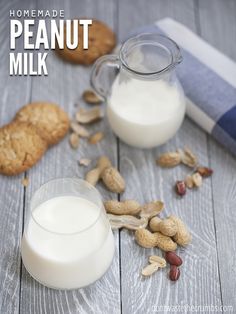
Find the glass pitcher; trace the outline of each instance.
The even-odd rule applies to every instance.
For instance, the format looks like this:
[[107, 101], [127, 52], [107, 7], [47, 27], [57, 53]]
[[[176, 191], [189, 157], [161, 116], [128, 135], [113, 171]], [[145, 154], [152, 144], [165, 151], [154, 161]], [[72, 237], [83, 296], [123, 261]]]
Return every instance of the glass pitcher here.
[[163, 144], [173, 137], [181, 125], [185, 114], [186, 105], [183, 90], [175, 74], [175, 67], [183, 60], [178, 46], [174, 41], [167, 37], [156, 33], [145, 33], [128, 39], [121, 47], [118, 55], [107, 55], [98, 59], [94, 65], [91, 75], [91, 84], [97, 93], [104, 98], [107, 104], [107, 116], [110, 125], [115, 134], [123, 141], [129, 145], [141, 148], [151, 148]]

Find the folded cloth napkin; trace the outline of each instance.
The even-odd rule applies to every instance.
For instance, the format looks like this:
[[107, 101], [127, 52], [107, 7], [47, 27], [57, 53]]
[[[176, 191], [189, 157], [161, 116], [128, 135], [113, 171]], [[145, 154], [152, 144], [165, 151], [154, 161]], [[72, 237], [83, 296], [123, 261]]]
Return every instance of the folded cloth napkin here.
[[151, 25], [140, 28], [131, 35], [134, 35], [143, 32], [157, 32], [165, 34], [176, 42], [181, 48], [183, 58], [183, 62], [176, 68], [178, 77], [184, 89], [187, 100], [187, 115], [222, 144], [229, 149], [232, 153], [236, 155], [236, 63], [210, 45], [186, 27], [170, 18], [165, 18]]

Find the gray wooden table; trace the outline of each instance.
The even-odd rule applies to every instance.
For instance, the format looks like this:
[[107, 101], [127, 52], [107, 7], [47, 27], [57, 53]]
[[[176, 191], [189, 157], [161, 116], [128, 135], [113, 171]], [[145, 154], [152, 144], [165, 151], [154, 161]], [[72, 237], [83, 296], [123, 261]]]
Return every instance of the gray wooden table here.
[[[77, 152], [69, 148], [68, 139], [51, 149], [35, 167], [26, 173], [13, 178], [0, 177], [0, 313], [44, 314], [91, 313], [155, 313], [176, 313], [176, 308], [165, 309], [160, 306], [216, 306], [210, 313], [217, 313], [221, 306], [233, 306], [232, 312], [236, 314], [236, 253], [236, 159], [233, 157], [190, 120], [186, 119], [181, 129], [172, 141], [160, 148], [145, 151], [131, 148], [116, 139], [105, 122], [94, 126], [94, 131], [103, 129], [106, 134], [105, 140], [93, 147], [82, 142]], [[158, 251], [141, 249], [134, 242], [133, 235], [125, 230], [115, 232], [116, 252], [112, 266], [103, 278], [88, 288], [69, 292], [52, 290], [40, 285], [29, 276], [21, 262], [19, 247], [24, 224], [25, 214], [32, 193], [43, 183], [52, 178], [64, 176], [84, 176], [84, 169], [77, 164], [78, 159], [82, 157], [96, 158], [102, 154], [108, 155], [119, 168], [127, 183], [127, 189], [120, 199], [133, 198], [143, 202], [161, 198], [166, 203], [166, 214], [175, 213], [184, 219], [192, 230], [193, 242], [187, 249], [180, 251], [184, 261], [180, 280], [174, 284], [167, 279], [165, 270], [146, 280], [141, 279], [140, 270], [146, 263], [148, 255]], [[170, 16], [181, 22], [232, 58], [236, 60], [236, 0], [230, 0], [105, 0], [70, 1], [56, 0], [16, 1], [0, 1], [0, 35], [1, 39], [0, 58], [0, 124], [8, 123], [20, 106], [32, 101], [45, 100], [60, 103], [72, 117], [75, 111], [74, 105], [80, 98], [82, 91], [89, 86], [89, 68], [67, 64], [56, 58], [53, 52], [49, 54], [47, 62], [50, 75], [46, 77], [10, 77], [8, 68], [9, 44], [9, 9], [64, 9], [68, 18], [84, 16], [93, 17], [103, 20], [110, 25], [121, 40], [131, 30], [164, 17]], [[172, 171], [157, 168], [154, 161], [158, 153], [188, 144], [199, 155], [201, 163], [212, 167], [215, 171], [214, 176], [206, 181], [200, 191], [190, 193], [179, 201], [170, 190], [174, 180], [183, 176], [187, 169], [178, 167]], [[98, 186], [106, 199], [119, 197]], [[28, 176], [31, 184], [25, 189], [20, 182], [24, 176]], [[23, 47], [19, 44], [18, 51], [22, 51]], [[209, 311], [205, 307], [204, 314]], [[194, 312], [201, 312], [200, 308]]]

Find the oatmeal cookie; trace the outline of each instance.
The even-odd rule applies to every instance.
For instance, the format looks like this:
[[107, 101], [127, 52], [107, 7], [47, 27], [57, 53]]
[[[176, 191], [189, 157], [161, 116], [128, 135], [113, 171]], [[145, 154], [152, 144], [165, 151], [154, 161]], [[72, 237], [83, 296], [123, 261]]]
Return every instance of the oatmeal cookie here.
[[66, 27], [64, 30], [64, 49], [59, 49], [57, 46], [56, 51], [61, 58], [72, 63], [87, 65], [91, 64], [100, 57], [111, 52], [116, 44], [116, 40], [114, 32], [104, 23], [100, 21], [93, 19], [92, 23], [89, 27], [88, 49], [84, 50], [82, 45], [83, 41], [83, 29], [81, 25], [79, 25], [79, 44], [77, 48], [73, 49], [68, 49], [66, 46]]
[[47, 148], [47, 144], [40, 136], [34, 126], [27, 123], [13, 122], [0, 128], [0, 173], [7, 175], [15, 175], [25, 171], [34, 165], [43, 155]]
[[46, 102], [35, 102], [26, 105], [17, 112], [15, 119], [15, 121], [26, 122], [36, 127], [40, 136], [46, 141], [48, 145], [53, 145], [60, 141], [65, 135], [68, 131], [69, 127], [69, 119], [67, 114], [57, 105], [52, 103]]

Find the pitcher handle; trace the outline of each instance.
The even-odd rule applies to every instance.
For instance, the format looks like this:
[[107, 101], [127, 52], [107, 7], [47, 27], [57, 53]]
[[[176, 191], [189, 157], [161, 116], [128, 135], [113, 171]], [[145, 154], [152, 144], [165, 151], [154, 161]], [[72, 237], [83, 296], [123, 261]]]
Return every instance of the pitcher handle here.
[[104, 67], [104, 66], [113, 68], [120, 69], [120, 61], [118, 56], [116, 55], [106, 55], [101, 57], [94, 63], [91, 74], [90, 82], [92, 87], [96, 92], [100, 96], [105, 100], [106, 99], [108, 94], [108, 90], [105, 90], [100, 81], [99, 78], [101, 74]]

